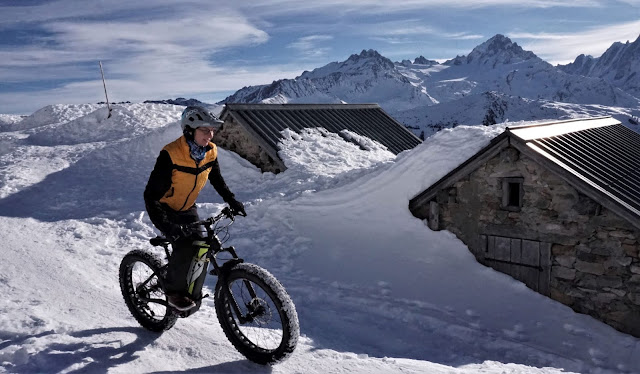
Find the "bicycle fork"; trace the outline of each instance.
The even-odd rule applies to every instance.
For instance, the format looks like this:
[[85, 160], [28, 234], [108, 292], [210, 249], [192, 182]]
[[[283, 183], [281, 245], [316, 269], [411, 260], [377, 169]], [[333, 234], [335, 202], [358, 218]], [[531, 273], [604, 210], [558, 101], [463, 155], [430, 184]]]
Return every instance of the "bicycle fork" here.
[[[244, 262], [244, 260], [238, 257], [234, 247], [230, 246], [219, 251], [212, 255], [214, 267], [209, 273], [218, 277], [222, 285], [221, 290], [224, 294], [224, 298], [226, 298], [233, 309], [241, 325], [253, 321], [253, 309], [251, 305], [245, 305], [249, 312], [244, 316], [234, 296], [227, 278], [231, 268], [240, 263]], [[215, 257], [219, 252], [229, 252], [233, 258], [225, 262], [222, 266], [218, 265]], [[257, 299], [257, 295], [250, 281], [243, 279], [243, 283], [251, 297], [252, 301]]]

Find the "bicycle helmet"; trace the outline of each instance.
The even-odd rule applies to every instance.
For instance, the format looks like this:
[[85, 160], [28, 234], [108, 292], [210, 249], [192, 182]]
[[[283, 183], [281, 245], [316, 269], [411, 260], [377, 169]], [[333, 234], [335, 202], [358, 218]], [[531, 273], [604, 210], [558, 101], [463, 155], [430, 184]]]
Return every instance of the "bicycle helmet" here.
[[187, 127], [194, 129], [201, 127], [212, 127], [216, 129], [216, 130], [220, 128], [224, 122], [212, 113], [206, 109], [201, 107], [193, 106], [189, 106], [182, 111], [181, 122], [181, 126], [184, 133]]

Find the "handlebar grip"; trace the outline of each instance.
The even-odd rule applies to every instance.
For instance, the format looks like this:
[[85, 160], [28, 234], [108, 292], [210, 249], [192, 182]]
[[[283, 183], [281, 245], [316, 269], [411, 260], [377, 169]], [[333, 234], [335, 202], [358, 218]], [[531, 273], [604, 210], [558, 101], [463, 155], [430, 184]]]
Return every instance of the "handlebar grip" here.
[[231, 207], [227, 206], [222, 211], [223, 215], [224, 213], [228, 218], [233, 219], [233, 217], [238, 216], [246, 217], [247, 216], [246, 212], [243, 212], [232, 209]]

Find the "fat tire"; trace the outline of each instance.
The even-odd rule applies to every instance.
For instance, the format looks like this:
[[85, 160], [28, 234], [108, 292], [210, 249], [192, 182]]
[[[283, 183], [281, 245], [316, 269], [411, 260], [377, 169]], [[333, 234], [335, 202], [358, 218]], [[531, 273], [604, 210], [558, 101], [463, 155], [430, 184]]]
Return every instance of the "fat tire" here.
[[[248, 359], [258, 364], [269, 365], [285, 360], [295, 349], [300, 332], [298, 317], [293, 303], [284, 288], [275, 277], [266, 270], [256, 265], [245, 263], [240, 263], [231, 268], [226, 275], [217, 280], [215, 294], [215, 306], [217, 317], [226, 336], [236, 349]], [[273, 349], [264, 349], [253, 344], [242, 333], [234, 316], [234, 312], [229, 301], [232, 294], [229, 290], [232, 282], [240, 280], [247, 280], [260, 287], [271, 300], [275, 306], [282, 324], [282, 331], [283, 335], [279, 345]]]
[[145, 304], [138, 296], [136, 292], [136, 285], [133, 284], [132, 273], [133, 266], [137, 263], [142, 263], [151, 269], [156, 276], [159, 282], [163, 281], [164, 275], [162, 269], [162, 263], [156, 255], [142, 250], [134, 250], [125, 255], [121, 262], [119, 270], [119, 281], [122, 294], [126, 305], [133, 316], [143, 327], [151, 331], [160, 332], [168, 330], [175, 324], [178, 316], [171, 307], [166, 307], [164, 316], [160, 319], [153, 318], [143, 307]]

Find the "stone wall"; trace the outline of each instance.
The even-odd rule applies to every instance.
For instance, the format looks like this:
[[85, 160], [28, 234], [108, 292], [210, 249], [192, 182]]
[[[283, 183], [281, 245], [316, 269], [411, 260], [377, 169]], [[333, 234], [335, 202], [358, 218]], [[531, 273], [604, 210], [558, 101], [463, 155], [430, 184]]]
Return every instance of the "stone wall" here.
[[278, 173], [284, 170], [256, 143], [246, 130], [232, 120], [227, 120], [220, 131], [216, 133], [212, 141], [218, 146], [224, 149], [234, 152], [238, 154], [259, 168], [264, 172], [269, 172]]
[[[628, 222], [581, 193], [567, 183], [515, 149], [509, 147], [452, 187], [439, 192], [437, 198], [438, 228], [451, 231], [467, 244], [478, 260], [499, 270], [499, 267], [485, 260], [486, 246], [484, 239], [491, 235], [502, 237], [551, 243], [551, 263], [548, 296], [569, 306], [578, 312], [588, 314], [624, 332], [640, 337], [640, 231]], [[506, 210], [503, 206], [503, 178], [521, 177], [523, 186], [522, 205], [519, 211]]]

